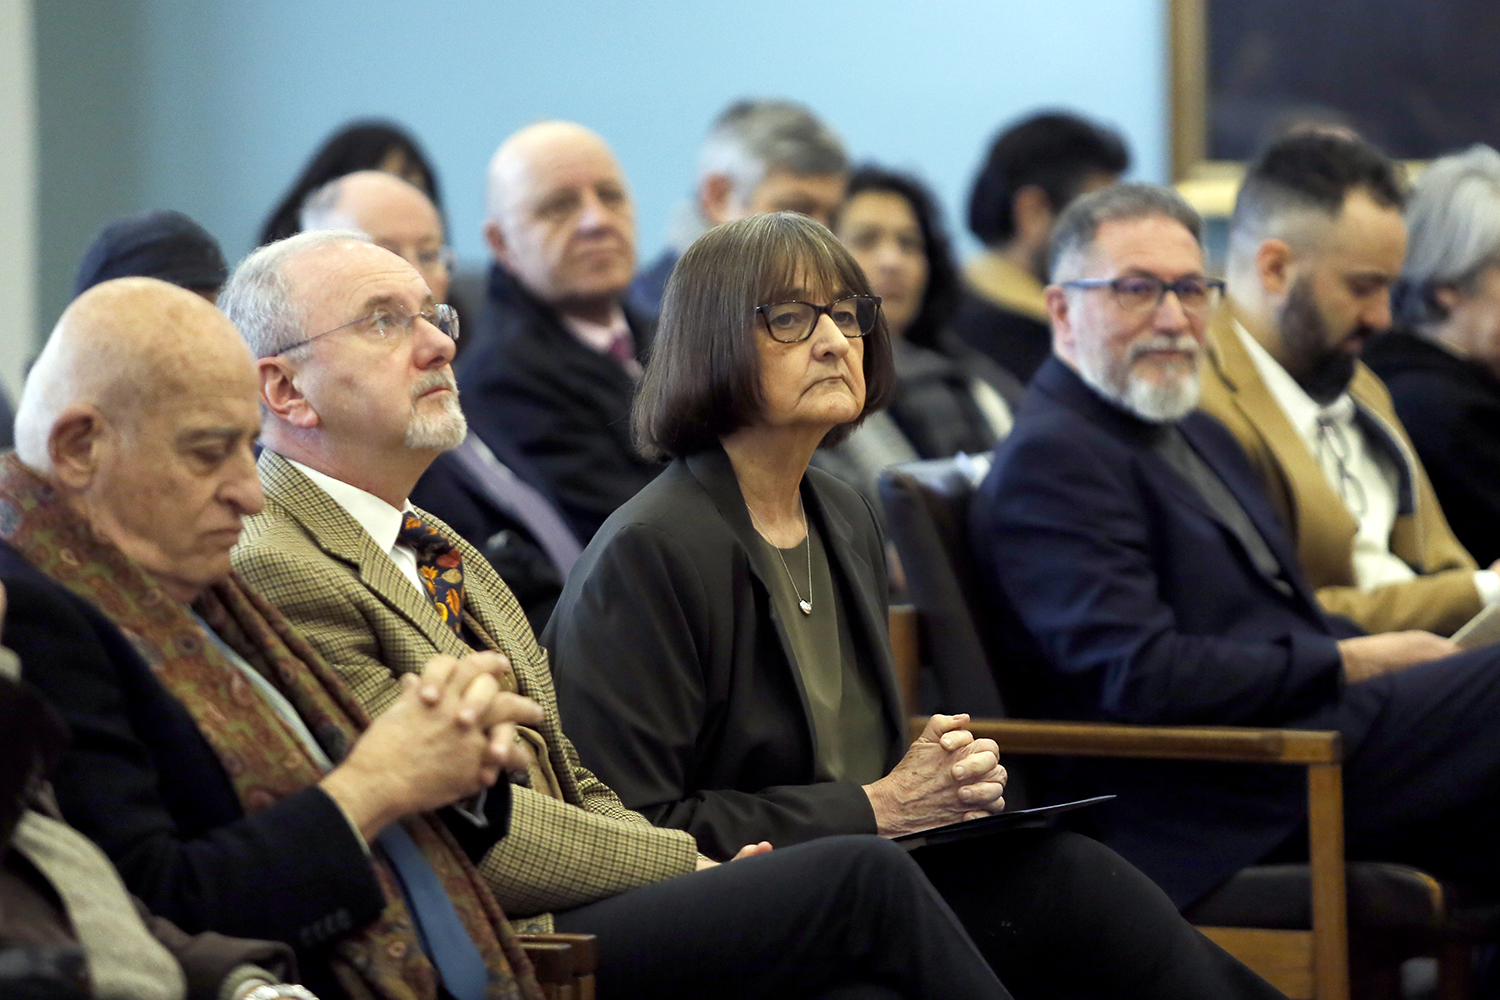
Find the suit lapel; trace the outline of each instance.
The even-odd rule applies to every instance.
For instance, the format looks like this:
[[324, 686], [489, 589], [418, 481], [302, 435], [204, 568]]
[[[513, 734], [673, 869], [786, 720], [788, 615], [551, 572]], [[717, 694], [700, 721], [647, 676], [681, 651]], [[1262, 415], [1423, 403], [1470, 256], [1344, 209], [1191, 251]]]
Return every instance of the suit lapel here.
[[438, 617], [434, 608], [354, 518], [310, 479], [281, 456], [268, 450], [261, 453], [259, 468], [268, 501], [278, 504], [289, 518], [298, 523], [324, 552], [354, 568], [365, 586], [393, 611], [418, 630], [439, 650], [452, 655], [462, 655], [468, 649]]
[[1315, 567], [1323, 567], [1341, 577], [1348, 575], [1349, 552], [1359, 525], [1329, 484], [1318, 462], [1259, 375], [1254, 362], [1227, 318], [1222, 318], [1210, 335], [1209, 360], [1226, 386], [1231, 403], [1258, 438], [1263, 449], [1273, 458], [1269, 472], [1279, 477], [1278, 486], [1288, 498], [1293, 522], [1288, 527], [1297, 548], [1298, 562], [1315, 577], [1319, 575]]

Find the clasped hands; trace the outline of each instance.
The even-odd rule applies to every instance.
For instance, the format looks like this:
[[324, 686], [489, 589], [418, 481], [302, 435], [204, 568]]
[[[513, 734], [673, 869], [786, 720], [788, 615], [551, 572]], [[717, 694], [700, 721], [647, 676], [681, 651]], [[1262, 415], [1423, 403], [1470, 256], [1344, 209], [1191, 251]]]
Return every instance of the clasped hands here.
[[1005, 768], [998, 763], [998, 747], [992, 739], [977, 739], [966, 728], [970, 716], [963, 714], [954, 716], [934, 715], [894, 769], [884, 777], [864, 787], [874, 811], [879, 835], [893, 837], [969, 819], [975, 819], [1004, 810]]
[[435, 809], [474, 795], [494, 784], [502, 770], [525, 771], [530, 751], [517, 739], [516, 725], [539, 725], [543, 710], [532, 700], [502, 689], [512, 666], [503, 654], [482, 651], [461, 659], [441, 655], [428, 662], [420, 675], [407, 674], [400, 677], [401, 693], [395, 702], [375, 720], [355, 744], [345, 761], [325, 778], [320, 786], [343, 807], [367, 840], [401, 816]]

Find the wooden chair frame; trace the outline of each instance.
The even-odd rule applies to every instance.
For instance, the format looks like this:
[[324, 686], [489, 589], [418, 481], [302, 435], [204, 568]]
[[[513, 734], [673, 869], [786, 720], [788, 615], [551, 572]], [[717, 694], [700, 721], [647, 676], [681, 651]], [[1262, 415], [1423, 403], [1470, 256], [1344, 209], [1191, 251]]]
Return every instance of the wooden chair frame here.
[[592, 934], [534, 933], [517, 935], [519, 942], [533, 964], [537, 980], [546, 1000], [595, 1000], [595, 985], [594, 976], [598, 963], [598, 941]]
[[[1311, 931], [1223, 927], [1198, 928], [1294, 1000], [1348, 1000], [1350, 993], [1342, 798], [1342, 744], [1339, 732], [1231, 727], [1150, 726], [1001, 719], [973, 719], [969, 728], [977, 737], [995, 740], [1002, 755], [1049, 755], [1182, 760], [1298, 766], [1307, 767], [1312, 919]], [[907, 605], [890, 609], [890, 635], [897, 674], [907, 706], [916, 705], [920, 657], [917, 613]], [[926, 718], [911, 717], [913, 739], [925, 728]]]

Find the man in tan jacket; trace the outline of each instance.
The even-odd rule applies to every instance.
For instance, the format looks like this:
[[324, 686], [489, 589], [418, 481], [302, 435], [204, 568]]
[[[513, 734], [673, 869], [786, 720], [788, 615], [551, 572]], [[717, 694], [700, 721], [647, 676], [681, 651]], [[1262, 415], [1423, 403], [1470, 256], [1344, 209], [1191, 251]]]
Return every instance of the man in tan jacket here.
[[1419, 629], [1449, 635], [1487, 604], [1500, 603], [1500, 579], [1495, 566], [1481, 570], [1451, 532], [1416, 453], [1402, 428], [1383, 384], [1357, 357], [1365, 342], [1390, 327], [1389, 291], [1404, 258], [1403, 191], [1392, 162], [1359, 138], [1307, 131], [1280, 140], [1251, 168], [1238, 197], [1231, 227], [1228, 267], [1229, 304], [1209, 330], [1209, 364], [1204, 366], [1201, 408], [1224, 422], [1239, 440], [1297, 546], [1298, 559], [1325, 611], [1350, 618], [1369, 633]]

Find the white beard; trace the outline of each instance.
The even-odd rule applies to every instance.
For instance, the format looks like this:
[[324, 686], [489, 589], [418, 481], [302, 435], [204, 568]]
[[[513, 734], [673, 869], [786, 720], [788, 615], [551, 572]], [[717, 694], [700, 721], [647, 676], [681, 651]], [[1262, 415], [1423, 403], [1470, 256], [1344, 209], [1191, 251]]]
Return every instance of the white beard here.
[[436, 373], [418, 384], [414, 392], [417, 396], [441, 385], [455, 390], [444, 396], [440, 407], [425, 404], [415, 408], [406, 430], [405, 445], [408, 449], [446, 451], [457, 447], [467, 435], [467, 423], [459, 403], [458, 395], [452, 379], [440, 373]]
[[[1133, 344], [1125, 363], [1117, 363], [1105, 353], [1088, 350], [1076, 351], [1078, 373], [1096, 392], [1145, 421], [1158, 424], [1176, 422], [1197, 407], [1201, 391], [1201, 379], [1197, 364], [1201, 348], [1188, 337], [1171, 338], [1155, 337]], [[1189, 351], [1194, 360], [1191, 371], [1180, 376], [1168, 375], [1160, 382], [1151, 382], [1135, 373], [1134, 360], [1138, 352], [1174, 348]]]

